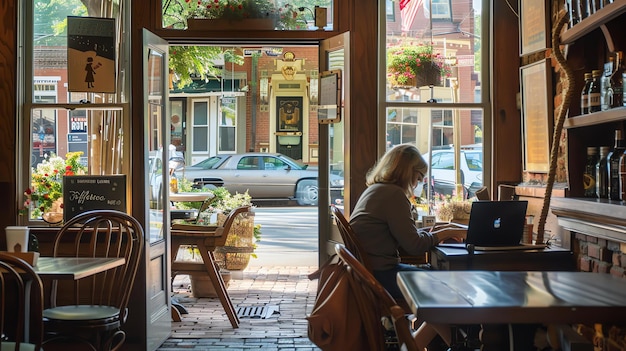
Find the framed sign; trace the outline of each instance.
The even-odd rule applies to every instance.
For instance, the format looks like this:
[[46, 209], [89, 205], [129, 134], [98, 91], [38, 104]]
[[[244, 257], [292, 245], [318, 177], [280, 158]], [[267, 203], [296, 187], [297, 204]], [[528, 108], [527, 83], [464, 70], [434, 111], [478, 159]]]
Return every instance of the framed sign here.
[[341, 121], [342, 101], [342, 93], [341, 70], [332, 70], [330, 71], [325, 71], [320, 73], [319, 86], [319, 94], [318, 119], [319, 123], [324, 124], [337, 123]]
[[116, 24], [115, 19], [107, 18], [81, 17], [67, 16], [67, 23], [68, 91], [73, 92], [93, 92], [116, 93]]
[[520, 9], [520, 52], [521, 56], [543, 50], [549, 47], [549, 28], [548, 5], [549, 1], [545, 0], [520, 0], [518, 8]]
[[535, 172], [547, 173], [549, 169], [549, 164], [550, 144], [553, 119], [552, 92], [551, 73], [549, 59], [545, 59], [535, 63], [521, 67], [520, 71], [522, 114], [523, 124], [522, 128], [524, 147], [524, 166], [526, 171]]
[[63, 205], [64, 221], [66, 222], [75, 216], [86, 211], [102, 209], [111, 209], [126, 212], [126, 175], [78, 175], [76, 176], [63, 176]]

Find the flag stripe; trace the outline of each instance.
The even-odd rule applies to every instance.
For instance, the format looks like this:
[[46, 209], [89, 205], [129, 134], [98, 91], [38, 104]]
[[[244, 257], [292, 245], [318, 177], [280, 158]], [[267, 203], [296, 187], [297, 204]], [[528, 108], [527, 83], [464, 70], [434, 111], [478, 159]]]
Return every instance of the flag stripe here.
[[401, 14], [401, 31], [409, 31], [412, 25], [416, 15], [419, 9], [423, 4], [423, 0], [401, 0], [400, 4]]

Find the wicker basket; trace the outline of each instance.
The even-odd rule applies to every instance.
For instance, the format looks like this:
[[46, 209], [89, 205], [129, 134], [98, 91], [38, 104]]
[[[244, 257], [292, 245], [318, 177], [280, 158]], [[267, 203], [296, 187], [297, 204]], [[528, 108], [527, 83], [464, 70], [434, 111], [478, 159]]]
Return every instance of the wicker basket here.
[[[254, 217], [253, 213], [249, 212], [237, 217], [234, 221], [229, 231], [225, 246], [217, 247], [214, 254], [220, 268], [224, 268], [230, 270], [242, 270], [246, 268], [249, 263], [251, 255], [254, 250]], [[226, 215], [219, 213], [217, 217], [217, 221], [218, 225], [222, 225], [226, 219]]]

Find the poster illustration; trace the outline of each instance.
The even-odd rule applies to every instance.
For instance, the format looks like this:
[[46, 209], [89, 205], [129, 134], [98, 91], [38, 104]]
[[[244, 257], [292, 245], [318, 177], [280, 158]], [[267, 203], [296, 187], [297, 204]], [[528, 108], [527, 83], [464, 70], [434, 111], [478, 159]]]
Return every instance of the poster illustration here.
[[68, 44], [68, 91], [73, 92], [92, 92], [115, 93], [116, 71], [115, 19], [106, 18], [80, 17], [68, 16]]

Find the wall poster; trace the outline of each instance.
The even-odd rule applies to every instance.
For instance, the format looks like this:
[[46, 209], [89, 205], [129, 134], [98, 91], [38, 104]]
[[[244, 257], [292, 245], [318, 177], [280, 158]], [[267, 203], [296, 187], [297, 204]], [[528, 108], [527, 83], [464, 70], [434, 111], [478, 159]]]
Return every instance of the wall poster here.
[[524, 163], [525, 171], [547, 173], [549, 170], [549, 160], [552, 125], [553, 123], [553, 113], [550, 68], [550, 64], [549, 59], [546, 59], [524, 66], [520, 68], [520, 74], [522, 106], [524, 153]]
[[116, 72], [115, 19], [107, 18], [81, 17], [68, 16], [67, 20], [68, 80], [68, 91], [73, 92], [93, 92], [116, 93]]
[[549, 47], [549, 31], [547, 11], [548, 7], [548, 1], [544, 0], [520, 0], [518, 8], [520, 9], [520, 55], [524, 55], [543, 50]]

